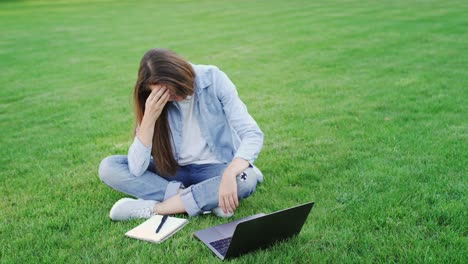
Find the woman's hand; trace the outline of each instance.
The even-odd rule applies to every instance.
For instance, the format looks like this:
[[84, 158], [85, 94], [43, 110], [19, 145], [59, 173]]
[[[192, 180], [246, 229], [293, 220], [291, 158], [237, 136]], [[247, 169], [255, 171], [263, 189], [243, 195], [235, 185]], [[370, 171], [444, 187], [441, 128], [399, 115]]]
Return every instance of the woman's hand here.
[[230, 175], [225, 172], [222, 177], [221, 182], [219, 188], [219, 206], [225, 214], [229, 213], [233, 213], [236, 208], [237, 208], [238, 204], [237, 188], [236, 175]]
[[170, 96], [169, 90], [164, 86], [160, 85], [152, 85], [149, 87], [153, 90], [152, 91], [146, 101], [145, 106], [145, 111], [143, 119], [145, 117], [154, 123], [159, 117], [162, 111]]
[[152, 145], [152, 141], [154, 130], [155, 122], [159, 117], [170, 96], [169, 90], [165, 86], [159, 85], [153, 85], [149, 87], [153, 90], [152, 91], [146, 100], [145, 106], [145, 110], [141, 124], [137, 135], [142, 144], [148, 147]]
[[237, 183], [236, 177], [243, 171], [248, 168], [249, 164], [247, 161], [241, 158], [234, 158], [232, 162], [228, 166], [224, 172], [220, 183], [219, 190], [219, 204], [218, 206], [222, 209], [224, 213], [233, 213], [238, 206]]

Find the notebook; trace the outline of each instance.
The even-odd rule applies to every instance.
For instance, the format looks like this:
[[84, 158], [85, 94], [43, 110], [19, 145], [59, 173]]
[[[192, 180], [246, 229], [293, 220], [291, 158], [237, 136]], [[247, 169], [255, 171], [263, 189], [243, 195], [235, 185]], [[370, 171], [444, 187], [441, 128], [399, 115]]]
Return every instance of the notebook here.
[[155, 215], [136, 227], [125, 233], [125, 236], [137, 239], [155, 243], [160, 243], [162, 242], [185, 226], [188, 222], [187, 219], [172, 217], [168, 217], [166, 221], [157, 234], [155, 231], [161, 222], [163, 215]]
[[268, 247], [276, 242], [287, 239], [295, 235], [299, 234], [315, 202], [309, 202], [304, 204], [299, 205], [268, 214], [261, 213], [227, 223], [196, 231], [194, 235], [199, 239], [216, 255], [223, 260], [227, 258], [233, 258], [254, 250]]

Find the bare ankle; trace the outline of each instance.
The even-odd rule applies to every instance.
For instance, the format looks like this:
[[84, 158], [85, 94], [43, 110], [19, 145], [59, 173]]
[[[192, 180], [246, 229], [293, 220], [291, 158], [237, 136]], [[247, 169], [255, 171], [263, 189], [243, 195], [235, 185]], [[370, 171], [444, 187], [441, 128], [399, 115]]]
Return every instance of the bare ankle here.
[[154, 214], [158, 214], [158, 213], [159, 209], [158, 211], [159, 207], [159, 203], [156, 203], [153, 208], [153, 210]]

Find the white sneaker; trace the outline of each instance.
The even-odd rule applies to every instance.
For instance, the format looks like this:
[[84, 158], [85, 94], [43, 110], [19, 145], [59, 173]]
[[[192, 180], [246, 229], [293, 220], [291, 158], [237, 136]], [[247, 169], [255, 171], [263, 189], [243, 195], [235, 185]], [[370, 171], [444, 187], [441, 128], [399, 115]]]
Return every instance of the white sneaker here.
[[109, 215], [112, 220], [117, 221], [124, 221], [137, 218], [149, 218], [156, 214], [154, 212], [154, 206], [159, 202], [151, 200], [147, 200], [126, 198], [122, 198], [114, 204], [111, 210]]
[[252, 169], [256, 174], [257, 178], [257, 182], [260, 183], [264, 182], [263, 181], [263, 175], [259, 169], [255, 166], [253, 166]]
[[211, 212], [217, 216], [220, 217], [225, 218], [229, 218], [233, 216], [233, 213], [224, 213], [222, 209], [219, 207], [217, 207], [211, 210]]

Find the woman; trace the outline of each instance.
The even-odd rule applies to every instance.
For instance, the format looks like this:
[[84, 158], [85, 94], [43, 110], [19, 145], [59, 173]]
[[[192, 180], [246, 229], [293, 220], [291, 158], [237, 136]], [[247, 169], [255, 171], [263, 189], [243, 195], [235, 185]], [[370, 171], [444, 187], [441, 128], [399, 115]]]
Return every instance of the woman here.
[[224, 73], [214, 66], [191, 64], [171, 51], [160, 49], [150, 49], [141, 60], [136, 83], [134, 88], [135, 136], [127, 156], [119, 155], [107, 157], [101, 163], [99, 169], [99, 178], [110, 187], [139, 199], [123, 198], [116, 202], [110, 212], [110, 219], [115, 220], [127, 220], [135, 218], [148, 218], [155, 214], [165, 214], [188, 213], [191, 217], [210, 210], [220, 217], [230, 217], [238, 206], [238, 200], [247, 197], [254, 192], [257, 182], [261, 182], [263, 178], [261, 173], [253, 164], [261, 149], [263, 142], [263, 134], [238, 96], [235, 86]]

